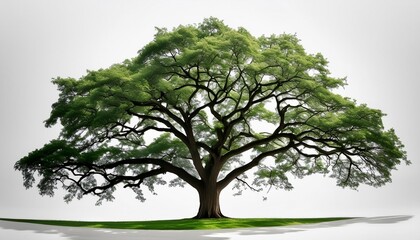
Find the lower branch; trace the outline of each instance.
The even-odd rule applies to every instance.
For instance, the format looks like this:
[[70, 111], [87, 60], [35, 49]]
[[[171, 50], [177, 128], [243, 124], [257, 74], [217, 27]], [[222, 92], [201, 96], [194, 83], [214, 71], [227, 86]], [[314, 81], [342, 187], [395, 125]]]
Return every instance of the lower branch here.
[[237, 180], [243, 183], [244, 184], [250, 189], [256, 192], [259, 192], [263, 189], [259, 188], [261, 189], [257, 189], [253, 187], [244, 180], [238, 177], [236, 177], [236, 181]]

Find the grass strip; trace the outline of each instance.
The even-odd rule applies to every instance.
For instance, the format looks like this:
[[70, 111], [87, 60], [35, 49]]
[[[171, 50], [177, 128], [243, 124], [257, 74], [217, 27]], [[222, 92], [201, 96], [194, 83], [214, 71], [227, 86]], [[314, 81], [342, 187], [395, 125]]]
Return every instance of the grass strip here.
[[285, 226], [303, 224], [310, 224], [349, 219], [351, 218], [335, 217], [330, 218], [232, 218], [210, 219], [190, 219], [168, 220], [138, 221], [77, 221], [55, 220], [16, 219], [4, 218], [0, 218], [0, 220], [48, 225], [76, 227], [99, 228], [126, 229], [138, 229], [161, 230], [192, 230], [215, 229], [247, 228], [264, 227]]

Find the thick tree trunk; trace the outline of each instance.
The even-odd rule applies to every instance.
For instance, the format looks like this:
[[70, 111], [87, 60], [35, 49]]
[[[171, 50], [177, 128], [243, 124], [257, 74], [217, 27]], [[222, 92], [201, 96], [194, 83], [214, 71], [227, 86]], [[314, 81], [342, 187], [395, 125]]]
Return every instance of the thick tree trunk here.
[[219, 195], [220, 197], [221, 188], [216, 185], [218, 184], [214, 183], [212, 184], [208, 184], [199, 189], [198, 190], [200, 202], [200, 206], [197, 214], [194, 218], [200, 219], [205, 218], [225, 218], [225, 217], [222, 213], [220, 208]]

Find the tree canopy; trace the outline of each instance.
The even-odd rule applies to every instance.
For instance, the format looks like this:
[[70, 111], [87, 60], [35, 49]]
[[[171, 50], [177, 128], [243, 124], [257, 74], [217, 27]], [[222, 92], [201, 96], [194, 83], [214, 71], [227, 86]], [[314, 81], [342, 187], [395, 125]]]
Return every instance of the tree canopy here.
[[[58, 77], [53, 80], [60, 94], [58, 100], [53, 104], [50, 116], [45, 122], [47, 127], [57, 124], [63, 125], [60, 136], [19, 160], [15, 165], [15, 169], [22, 171], [25, 187], [31, 187], [36, 181], [41, 195], [52, 195], [59, 184], [69, 193], [65, 197], [66, 201], [88, 194], [99, 195], [99, 203], [103, 200], [112, 200], [117, 185], [132, 189], [140, 200], [144, 200], [142, 185], [154, 192], [154, 185], [168, 182], [170, 186], [190, 185], [198, 191], [200, 198], [199, 218], [223, 216], [219, 206], [219, 193], [233, 181], [235, 187], [257, 189], [262, 187], [291, 189], [290, 176], [302, 177], [310, 174], [319, 173], [335, 178], [338, 186], [356, 188], [361, 183], [379, 187], [391, 180], [391, 173], [401, 161], [409, 164], [402, 144], [392, 129], [386, 130], [382, 122], [383, 112], [337, 94], [334, 90], [346, 84], [346, 78], [331, 78], [326, 59], [320, 54], [307, 54], [296, 36], [288, 34], [254, 37], [245, 28], [232, 29], [218, 19], [210, 18], [197, 25], [180, 26], [172, 30], [158, 29], [153, 41], [142, 48], [135, 57], [105, 69], [90, 71], [79, 79]], [[164, 173], [172, 173], [173, 179], [161, 178]], [[37, 181], [34, 176], [37, 172], [40, 177]]]

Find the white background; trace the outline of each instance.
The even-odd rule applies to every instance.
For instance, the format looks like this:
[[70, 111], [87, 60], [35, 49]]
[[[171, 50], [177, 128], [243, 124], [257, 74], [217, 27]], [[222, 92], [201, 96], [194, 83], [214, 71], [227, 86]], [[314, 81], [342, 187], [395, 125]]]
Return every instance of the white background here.
[[348, 86], [341, 93], [373, 108], [377, 108], [388, 114], [383, 120], [387, 129], [392, 127], [405, 145], [408, 157], [414, 163], [409, 166], [401, 165], [393, 174], [393, 182], [381, 188], [362, 186], [356, 191], [336, 187], [335, 180], [318, 176], [290, 180], [296, 189], [289, 192], [281, 191], [271, 191], [267, 201], [262, 201], [262, 194], [247, 192], [236, 198], [228, 189], [223, 192], [221, 197], [223, 214], [233, 217], [300, 217], [412, 215], [420, 208], [420, 148], [417, 140], [420, 135], [418, 98], [420, 67], [420, 2], [415, 0], [355, 0], [351, 1], [321, 0], [266, 0], [244, 1], [158, 0], [151, 1], [129, 0], [0, 0], [0, 217], [90, 220], [132, 220], [186, 218], [195, 216], [198, 206], [198, 197], [191, 188], [158, 188], [158, 196], [149, 196], [145, 204], [135, 200], [131, 190], [117, 190], [116, 200], [98, 207], [94, 205], [97, 199], [88, 197], [65, 204], [62, 199], [63, 193], [59, 190], [54, 198], [39, 196], [36, 188], [24, 190], [21, 174], [13, 170], [14, 163], [29, 152], [40, 147], [58, 135], [59, 127], [48, 129], [44, 127], [43, 121], [48, 118], [51, 104], [57, 99], [58, 93], [51, 81], [52, 77], [79, 77], [85, 74], [87, 69], [103, 68], [135, 56], [137, 51], [154, 38], [155, 27], [166, 27], [170, 29], [181, 24], [199, 23], [205, 18], [212, 16], [219, 18], [232, 27], [244, 27], [256, 36], [286, 33], [296, 33], [306, 50], [311, 53], [321, 52], [330, 62], [330, 69], [334, 77], [348, 76]]

